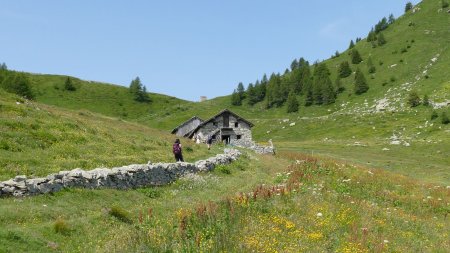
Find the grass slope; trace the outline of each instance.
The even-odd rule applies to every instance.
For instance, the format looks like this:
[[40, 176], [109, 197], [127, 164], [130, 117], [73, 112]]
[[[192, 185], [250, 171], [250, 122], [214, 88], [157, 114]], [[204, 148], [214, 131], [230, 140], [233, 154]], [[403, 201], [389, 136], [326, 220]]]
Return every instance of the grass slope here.
[[425, 184], [382, 170], [370, 169], [328, 159], [321, 160], [293, 152], [282, 152], [275, 157], [267, 156], [245, 155], [233, 164], [219, 167], [212, 173], [190, 175], [169, 186], [123, 191], [70, 189], [55, 194], [17, 200], [12, 198], [0, 199], [0, 252], [22, 251], [39, 252], [57, 251], [66, 252], [226, 252], [312, 252], [443, 252], [449, 247], [448, 234], [448, 189], [430, 184]]
[[[75, 168], [92, 169], [98, 167], [107, 167], [118, 166], [136, 163], [145, 163], [149, 160], [156, 161], [173, 161], [171, 146], [174, 137], [165, 132], [119, 119], [102, 116], [85, 110], [77, 111], [68, 110], [24, 100], [0, 90], [0, 180], [5, 180], [18, 175], [24, 174], [28, 176], [42, 176], [62, 170], [70, 170]], [[199, 146], [187, 141], [185, 147], [185, 156], [188, 162], [213, 155], [218, 150], [209, 151], [203, 146]]]

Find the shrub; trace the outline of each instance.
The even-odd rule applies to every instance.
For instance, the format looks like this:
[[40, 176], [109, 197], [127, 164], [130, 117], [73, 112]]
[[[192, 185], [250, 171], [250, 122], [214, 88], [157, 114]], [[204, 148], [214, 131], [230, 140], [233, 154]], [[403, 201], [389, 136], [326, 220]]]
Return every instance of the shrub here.
[[411, 91], [409, 94], [408, 101], [408, 105], [409, 103], [410, 107], [415, 107], [419, 105], [420, 105], [420, 98], [417, 93], [416, 91]]
[[406, 48], [402, 48], [401, 51], [401, 53], [406, 53], [407, 51], [407, 49]]
[[116, 206], [114, 206], [109, 210], [109, 214], [114, 217], [123, 222], [131, 224], [132, 222], [132, 220], [129, 213], [124, 209], [120, 207]]
[[58, 218], [53, 225], [54, 232], [60, 234], [64, 235], [68, 235], [70, 232], [70, 228], [66, 221], [64, 219], [60, 218]]
[[391, 76], [390, 80], [391, 82], [395, 82], [396, 81], [396, 77], [395, 76]]
[[192, 147], [188, 146], [186, 148], [185, 146], [185, 151], [190, 153], [194, 151]]
[[449, 117], [448, 117], [446, 112], [442, 112], [441, 116], [441, 120], [442, 124], [449, 124], [450, 122], [450, 121]]
[[429, 98], [428, 95], [425, 94], [422, 100], [422, 104], [425, 106], [429, 106], [430, 104]]
[[153, 187], [148, 187], [150, 188], [140, 188], [136, 190], [141, 193], [142, 193], [146, 196], [153, 199], [155, 198], [159, 198], [161, 196], [161, 192], [157, 189]]
[[449, 3], [445, 0], [441, 0], [441, 4], [442, 8], [448, 8], [449, 7]]
[[430, 119], [433, 120], [437, 118], [438, 118], [438, 114], [434, 109], [431, 114]]
[[216, 167], [216, 170], [221, 173], [229, 175], [230, 173], [231, 175], [231, 170], [227, 167], [229, 166], [220, 165]]

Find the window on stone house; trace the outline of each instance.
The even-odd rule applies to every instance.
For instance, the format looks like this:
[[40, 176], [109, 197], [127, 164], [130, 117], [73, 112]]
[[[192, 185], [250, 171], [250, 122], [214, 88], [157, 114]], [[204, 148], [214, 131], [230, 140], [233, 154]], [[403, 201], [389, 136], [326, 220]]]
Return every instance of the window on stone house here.
[[[242, 135], [237, 135], [237, 138], [238, 140], [242, 138]], [[237, 123], [236, 122], [236, 124], [237, 124]]]
[[238, 128], [239, 126], [238, 122], [235, 122], [234, 124], [235, 128]]

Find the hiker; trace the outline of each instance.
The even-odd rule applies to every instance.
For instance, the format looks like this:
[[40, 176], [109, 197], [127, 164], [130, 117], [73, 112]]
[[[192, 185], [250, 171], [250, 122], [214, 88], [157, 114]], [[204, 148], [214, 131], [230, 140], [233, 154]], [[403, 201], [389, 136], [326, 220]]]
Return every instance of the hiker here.
[[179, 139], [176, 139], [173, 145], [173, 153], [175, 157], [176, 162], [184, 162], [182, 154], [182, 147]]
[[212, 142], [212, 137], [210, 134], [207, 139], [207, 142], [208, 150], [210, 150]]

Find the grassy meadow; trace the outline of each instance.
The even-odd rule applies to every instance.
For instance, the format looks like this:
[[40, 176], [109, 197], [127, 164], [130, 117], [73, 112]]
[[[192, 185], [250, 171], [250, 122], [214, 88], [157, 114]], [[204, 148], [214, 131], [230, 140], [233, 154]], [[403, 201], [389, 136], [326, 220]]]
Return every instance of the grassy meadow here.
[[[223, 109], [228, 108], [254, 123], [253, 138], [262, 145], [272, 138], [277, 151], [275, 156], [257, 155], [247, 150], [239, 160], [230, 165], [217, 167], [213, 172], [187, 175], [171, 185], [125, 190], [104, 189], [100, 190], [68, 189], [52, 194], [22, 198], [0, 198], [0, 253], [7, 252], [447, 252], [450, 247], [449, 233], [450, 191], [450, 124], [442, 124], [442, 113], [450, 114], [448, 105], [438, 109], [422, 105], [412, 108], [406, 104], [409, 91], [416, 90], [421, 98], [426, 94], [434, 104], [450, 100], [450, 52], [448, 42], [450, 38], [450, 16], [437, 0], [424, 0], [417, 6], [419, 10], [401, 16], [383, 32], [387, 44], [374, 47], [364, 39], [355, 44], [363, 59], [363, 63], [350, 65], [353, 71], [360, 67], [369, 83], [369, 92], [358, 96], [353, 93], [354, 74], [341, 80], [346, 90], [339, 94], [334, 104], [304, 107], [304, 96], [298, 96], [301, 105], [297, 113], [286, 113], [286, 107], [266, 109], [263, 101], [250, 107], [244, 98], [243, 106], [231, 106], [229, 95], [197, 103], [150, 92], [151, 103], [136, 103], [126, 87], [72, 78], [75, 91], [64, 90], [65, 75], [28, 74], [37, 99], [30, 101], [0, 90], [0, 182], [18, 175], [37, 177], [64, 170], [119, 166], [138, 163], [173, 161], [171, 147], [174, 137], [169, 131], [194, 115], [207, 119]], [[223, 146], [214, 146], [211, 150], [183, 138], [185, 160], [191, 162], [221, 153]], [[338, 64], [345, 60], [351, 61], [347, 50], [325, 61], [331, 72], [331, 81], [336, 78]], [[386, 99], [388, 106], [384, 111], [374, 112], [381, 99]], [[366, 62], [370, 55], [377, 72], [369, 74]]]

